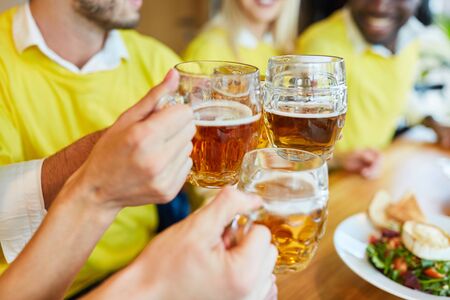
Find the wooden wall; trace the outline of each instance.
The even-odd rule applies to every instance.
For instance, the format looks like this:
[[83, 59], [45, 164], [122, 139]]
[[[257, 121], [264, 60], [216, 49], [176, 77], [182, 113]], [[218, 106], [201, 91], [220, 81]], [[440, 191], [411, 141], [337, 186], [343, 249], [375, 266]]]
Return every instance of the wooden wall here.
[[24, 0], [0, 0], [0, 12], [4, 10], [20, 3], [22, 3], [26, 1]]
[[154, 37], [163, 42], [177, 52], [182, 51], [199, 30], [203, 24], [207, 21], [210, 14], [210, 0], [145, 0], [144, 5], [141, 11], [141, 21], [138, 28], [139, 31]]

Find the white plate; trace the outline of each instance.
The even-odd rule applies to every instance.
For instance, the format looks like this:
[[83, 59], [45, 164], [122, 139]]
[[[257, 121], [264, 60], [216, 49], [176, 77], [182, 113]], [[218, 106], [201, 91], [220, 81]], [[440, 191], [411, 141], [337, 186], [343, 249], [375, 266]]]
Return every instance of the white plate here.
[[[415, 290], [409, 288], [397, 283], [385, 276], [370, 264], [365, 254], [365, 247], [367, 246], [369, 237], [375, 230], [369, 221], [365, 213], [359, 213], [348, 218], [339, 224], [334, 234], [334, 245], [338, 254], [345, 264], [356, 274], [373, 285], [389, 293], [405, 299], [416, 300], [448, 300], [450, 297], [436, 296]], [[450, 233], [450, 218], [443, 216], [433, 216], [430, 222], [435, 224]]]

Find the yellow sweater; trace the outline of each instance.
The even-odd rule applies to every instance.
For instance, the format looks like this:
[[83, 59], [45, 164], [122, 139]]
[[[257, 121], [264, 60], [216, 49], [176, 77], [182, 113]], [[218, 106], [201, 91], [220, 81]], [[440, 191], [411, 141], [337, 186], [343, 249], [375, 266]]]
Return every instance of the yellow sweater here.
[[418, 43], [412, 42], [397, 54], [389, 57], [383, 57], [367, 49], [361, 53], [357, 51], [349, 38], [343, 11], [338, 11], [326, 20], [317, 23], [310, 27], [299, 39], [297, 45], [297, 54], [315, 54], [341, 56], [345, 59], [348, 89], [348, 109], [345, 126], [343, 132], [343, 139], [336, 144], [336, 153], [369, 147], [376, 148], [386, 147], [390, 142], [395, 131], [398, 119], [404, 112], [408, 95], [412, 88], [415, 64], [418, 58]]
[[270, 44], [262, 41], [258, 42], [255, 48], [251, 48], [238, 45], [236, 49], [233, 48], [229, 34], [226, 30], [218, 27], [212, 27], [200, 33], [188, 46], [184, 53], [183, 57], [185, 61], [194, 60], [218, 60], [235, 61], [248, 64], [253, 65], [260, 69], [260, 74], [264, 76], [267, 65], [268, 59], [272, 56], [281, 54]]
[[[113, 70], [83, 75], [72, 73], [52, 61], [42, 54], [37, 47], [32, 47], [19, 54], [15, 47], [12, 34], [12, 22], [16, 9], [14, 8], [0, 15], [0, 165], [42, 158], [49, 156], [83, 136], [112, 124], [123, 111], [135, 103], [153, 86], [161, 81], [166, 73], [179, 59], [172, 51], [153, 39], [144, 37], [133, 31], [121, 31], [121, 35], [129, 53], [129, 59]], [[71, 288], [69, 294], [77, 292], [129, 263], [144, 247], [155, 233], [158, 221], [156, 207], [152, 205], [123, 209], [99, 242]], [[5, 263], [0, 263], [0, 270], [5, 268]]]

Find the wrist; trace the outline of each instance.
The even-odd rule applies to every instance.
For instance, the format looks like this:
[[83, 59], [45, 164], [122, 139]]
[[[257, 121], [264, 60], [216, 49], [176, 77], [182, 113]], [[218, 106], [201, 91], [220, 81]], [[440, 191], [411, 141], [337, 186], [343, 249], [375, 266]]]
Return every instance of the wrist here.
[[113, 221], [119, 211], [122, 208], [107, 201], [105, 201], [104, 197], [97, 191], [96, 187], [84, 174], [83, 166], [81, 168], [72, 175], [67, 181], [57, 198], [58, 203], [71, 205], [81, 213], [87, 217], [92, 219], [100, 225], [104, 225], [109, 226]]
[[148, 300], [157, 299], [159, 300], [164, 299], [169, 299], [164, 292], [164, 288], [160, 277], [154, 273], [149, 275], [149, 270], [146, 266], [145, 262], [141, 260], [137, 259], [131, 264], [120, 272], [117, 279], [118, 287], [123, 290], [125, 285], [129, 291], [128, 295], [133, 295], [132, 299], [144, 299]]

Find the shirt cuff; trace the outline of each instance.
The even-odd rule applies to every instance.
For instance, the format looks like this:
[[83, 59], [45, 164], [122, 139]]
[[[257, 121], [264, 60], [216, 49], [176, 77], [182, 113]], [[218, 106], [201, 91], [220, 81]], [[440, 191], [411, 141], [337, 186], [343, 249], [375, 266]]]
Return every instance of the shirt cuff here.
[[18, 163], [0, 167], [0, 241], [4, 256], [7, 262], [11, 263], [23, 249], [39, 226], [46, 214], [45, 206], [41, 186], [41, 171], [43, 160], [35, 160], [27, 162]]

